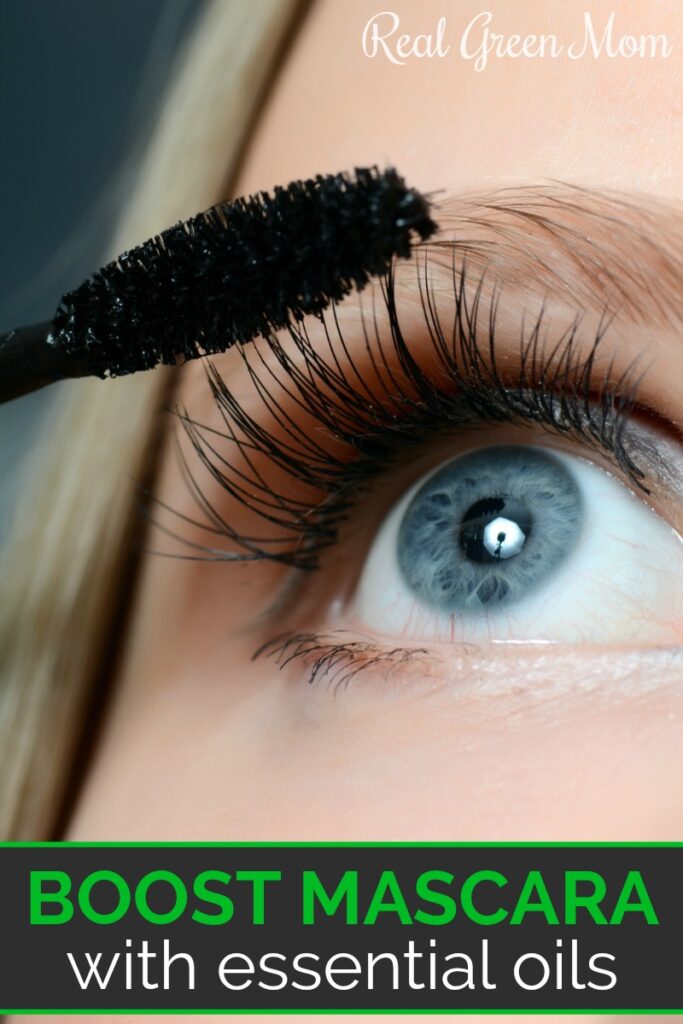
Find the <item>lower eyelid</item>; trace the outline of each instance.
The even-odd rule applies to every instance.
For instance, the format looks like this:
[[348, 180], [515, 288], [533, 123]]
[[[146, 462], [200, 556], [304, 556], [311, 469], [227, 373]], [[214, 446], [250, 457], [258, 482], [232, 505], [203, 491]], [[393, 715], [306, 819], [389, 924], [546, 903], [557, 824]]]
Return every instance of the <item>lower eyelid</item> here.
[[[284, 682], [327, 700], [344, 698], [384, 702], [389, 698], [412, 702], [440, 698], [449, 702], [466, 700], [467, 716], [480, 715], [488, 722], [493, 717], [525, 713], [536, 705], [557, 711], [557, 702], [598, 700], [611, 715], [615, 697], [638, 702], [649, 692], [660, 691], [668, 717], [674, 700], [679, 700], [683, 672], [683, 648], [677, 646], [654, 648], [621, 648], [612, 644], [580, 651], [572, 644], [464, 645], [401, 646], [348, 630], [314, 633], [286, 633], [267, 642], [253, 656], [271, 660], [282, 673]], [[671, 690], [671, 704], [663, 694]]]

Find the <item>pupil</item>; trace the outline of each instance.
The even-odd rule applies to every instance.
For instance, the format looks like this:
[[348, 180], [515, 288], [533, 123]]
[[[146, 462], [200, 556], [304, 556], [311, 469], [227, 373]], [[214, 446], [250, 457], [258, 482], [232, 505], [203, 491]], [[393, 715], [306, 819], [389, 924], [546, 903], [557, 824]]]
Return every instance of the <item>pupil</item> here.
[[490, 563], [512, 558], [521, 552], [531, 531], [532, 525], [532, 517], [527, 507], [519, 500], [498, 496], [483, 499], [472, 505], [463, 517], [459, 530], [459, 544], [465, 556], [476, 563]]

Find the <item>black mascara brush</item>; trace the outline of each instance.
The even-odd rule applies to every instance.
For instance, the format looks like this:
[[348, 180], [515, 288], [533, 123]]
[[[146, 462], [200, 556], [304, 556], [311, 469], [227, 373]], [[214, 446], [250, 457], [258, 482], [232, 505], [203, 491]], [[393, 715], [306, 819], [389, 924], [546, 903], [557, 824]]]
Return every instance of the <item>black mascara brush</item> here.
[[355, 288], [361, 290], [373, 276], [387, 272], [393, 257], [409, 257], [414, 235], [425, 241], [436, 229], [425, 197], [407, 186], [394, 169], [380, 171], [376, 168], [356, 169], [353, 174], [322, 175], [220, 205], [172, 227], [107, 264], [62, 299], [52, 321], [17, 329], [0, 337], [0, 402], [7, 401], [61, 379], [89, 376], [114, 377], [219, 352], [279, 328], [308, 314], [317, 314]]

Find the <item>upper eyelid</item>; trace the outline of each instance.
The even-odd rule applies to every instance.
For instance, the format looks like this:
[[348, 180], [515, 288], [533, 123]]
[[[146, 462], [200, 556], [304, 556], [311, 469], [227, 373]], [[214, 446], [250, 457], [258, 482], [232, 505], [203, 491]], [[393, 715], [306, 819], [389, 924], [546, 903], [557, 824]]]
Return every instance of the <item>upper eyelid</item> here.
[[[267, 525], [280, 522], [281, 536], [259, 546], [257, 535], [232, 537], [249, 558], [264, 557], [305, 568], [315, 568], [319, 551], [333, 542], [337, 524], [343, 519], [351, 491], [374, 454], [380, 463], [392, 443], [409, 444], [415, 439], [406, 433], [401, 416], [422, 407], [436, 393], [432, 369], [426, 372], [415, 358], [431, 345], [452, 385], [467, 393], [474, 410], [483, 398], [487, 367], [473, 358], [479, 351], [496, 352], [477, 326], [479, 314], [492, 327], [481, 299], [483, 276], [467, 298], [463, 270], [460, 289], [456, 286], [454, 321], [465, 342], [457, 357], [462, 365], [457, 382], [448, 364], [450, 339], [442, 332], [428, 300], [431, 266], [428, 251], [423, 268], [417, 263], [418, 286], [423, 308], [423, 337], [406, 340], [399, 322], [393, 276], [386, 285], [390, 340], [372, 325], [374, 310], [356, 322], [355, 346], [343, 345], [347, 319], [342, 324], [333, 310], [321, 345], [310, 338], [305, 325], [291, 331], [290, 339], [271, 341], [270, 352], [274, 367], [255, 346], [241, 353], [257, 395], [256, 411], [239, 401], [214, 367], [209, 367], [212, 397], [226, 427], [226, 441], [242, 454], [261, 450], [277, 470], [293, 477], [303, 497], [281, 499], [271, 480], [248, 472], [231, 480], [225, 470], [231, 460], [222, 457], [214, 476], [238, 498], [248, 494], [252, 509]], [[565, 404], [565, 414], [575, 408], [574, 433], [584, 432], [589, 441], [620, 453], [622, 468], [638, 476], [638, 470], [625, 449], [618, 449], [619, 425], [629, 413], [628, 374], [620, 370], [623, 406], [610, 408], [611, 400], [603, 370], [598, 383], [605, 395], [602, 419], [589, 424], [592, 430], [585, 430], [587, 402], [595, 345], [589, 358], [575, 358], [576, 331], [565, 326], [559, 347], [553, 338], [550, 358], [540, 344], [532, 323], [523, 342], [528, 359], [518, 385], [532, 414], [536, 380], [545, 375], [549, 390], [575, 391], [574, 407]], [[514, 390], [494, 379], [498, 394], [497, 420], [510, 418]], [[181, 422], [196, 447], [201, 448], [201, 426], [184, 414]], [[313, 516], [310, 511], [325, 493], [334, 493], [336, 504], [327, 502]], [[214, 428], [205, 428], [211, 432], [207, 462], [216, 457]], [[280, 431], [277, 441], [265, 422], [275, 415]], [[369, 393], [377, 394], [377, 409], [368, 411]], [[309, 422], [302, 429], [296, 415], [309, 415]], [[385, 437], [373, 432], [373, 426], [383, 426]], [[436, 419], [427, 406], [427, 425]], [[449, 394], [451, 425], [455, 407]], [[548, 409], [536, 409], [536, 420], [542, 412], [548, 418]], [[239, 559], [239, 553], [230, 552], [229, 560]], [[219, 557], [212, 544], [211, 558]]]
[[[441, 239], [430, 245], [430, 281], [452, 277], [457, 253], [463, 275], [494, 280], [494, 290], [519, 297], [545, 289], [580, 305], [577, 318], [586, 307], [595, 306], [603, 316], [627, 315], [638, 321], [670, 322], [681, 318], [683, 231], [682, 212], [645, 197], [627, 196], [554, 183], [549, 185], [508, 188], [484, 194], [450, 195], [440, 199]], [[262, 545], [257, 537], [233, 536], [245, 554], [226, 552], [228, 560], [265, 557], [302, 564], [309, 556], [296, 541], [297, 521], [306, 526], [310, 536], [314, 531], [303, 501], [292, 516], [292, 506], [285, 510], [284, 536]], [[322, 356], [309, 346], [303, 377], [304, 385], [313, 372], [320, 372], [326, 386], [334, 386], [339, 367], [335, 347], [328, 337], [327, 352]], [[216, 374], [212, 384], [214, 401], [228, 399], [222, 412], [239, 420], [243, 411]], [[297, 403], [301, 414], [308, 396], [301, 392], [301, 380], [292, 387], [276, 412], [282, 423]], [[246, 488], [256, 492], [255, 506], [268, 490], [267, 480], [240, 480], [235, 472], [232, 485], [236, 497]], [[295, 439], [288, 452], [281, 442], [280, 469], [286, 466], [298, 444], [311, 446], [311, 460], [316, 456], [316, 436]], [[269, 447], [267, 430], [248, 438], [238, 424], [242, 451]], [[267, 523], [279, 514], [266, 499], [259, 502]], [[670, 484], [671, 473], [660, 464], [658, 476]], [[333, 518], [328, 513], [323, 535], [334, 531]], [[370, 355], [373, 338], [368, 341], [366, 321], [360, 321]], [[317, 446], [318, 461], [325, 459], [325, 450]], [[223, 557], [212, 545], [209, 558]], [[406, 294], [410, 291], [410, 278], [403, 278]], [[452, 222], [457, 246], [448, 233]], [[337, 327], [336, 309], [329, 316]], [[390, 394], [385, 377], [384, 398]], [[480, 284], [474, 294], [484, 294]], [[259, 350], [251, 345], [252, 355]]]

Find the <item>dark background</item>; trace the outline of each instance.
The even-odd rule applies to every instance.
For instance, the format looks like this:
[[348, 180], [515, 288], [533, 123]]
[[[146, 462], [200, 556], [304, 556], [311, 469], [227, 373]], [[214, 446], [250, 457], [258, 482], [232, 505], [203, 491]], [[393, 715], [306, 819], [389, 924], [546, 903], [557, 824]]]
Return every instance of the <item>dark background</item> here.
[[[682, 1010], [683, 976], [680, 969], [682, 890], [680, 884], [681, 846], [490, 846], [361, 846], [243, 847], [239, 845], [57, 846], [0, 848], [0, 949], [0, 1008], [119, 1009], [298, 1008], [310, 1011], [321, 1008], [459, 1009], [594, 1010]], [[391, 950], [402, 960], [410, 939], [424, 955], [433, 939], [438, 953], [467, 952], [478, 966], [482, 939], [489, 939], [490, 979], [498, 988], [485, 991], [475, 968], [475, 990], [409, 989], [405, 971], [399, 991], [391, 989], [391, 970], [378, 968], [373, 991], [361, 985], [342, 993], [323, 982], [317, 989], [268, 991], [255, 986], [233, 993], [219, 983], [217, 965], [228, 952], [243, 952], [256, 961], [264, 952], [281, 952], [291, 960], [299, 952], [315, 953], [325, 961], [334, 952], [351, 952], [366, 963], [368, 954]], [[66, 871], [75, 894], [88, 873], [105, 868], [118, 873], [132, 890], [149, 871], [166, 870], [181, 877], [189, 896], [184, 914], [169, 924], [149, 924], [137, 913], [134, 901], [125, 916], [107, 925], [92, 924], [77, 910], [64, 925], [31, 925], [28, 901], [30, 871]], [[65, 953], [71, 952], [83, 970], [85, 952], [100, 953], [106, 966], [117, 951], [125, 956], [127, 939], [136, 952], [144, 939], [157, 954], [168, 939], [171, 953], [190, 952], [196, 963], [196, 990], [188, 991], [186, 967], [170, 971], [171, 989], [142, 989], [137, 965], [131, 988], [125, 989], [125, 966], [119, 966], [106, 990], [80, 989]], [[564, 874], [568, 870], [598, 871], [607, 884], [602, 910], [609, 921], [629, 871], [640, 870], [660, 923], [650, 925], [640, 913], [625, 913], [621, 925], [601, 926], [579, 909], [575, 925], [564, 925]], [[433, 886], [454, 896], [459, 907], [452, 921], [442, 926], [429, 923], [402, 924], [392, 912], [379, 913], [375, 924], [362, 924], [383, 870], [394, 870], [412, 917], [419, 907], [433, 914], [439, 910], [418, 897], [414, 882], [421, 872], [436, 869], [450, 873], [454, 883]], [[478, 870], [498, 870], [508, 881], [504, 887], [482, 882], [473, 899], [480, 912], [488, 915], [501, 906], [512, 912], [529, 870], [540, 870], [561, 923], [549, 924], [542, 913], [529, 912], [520, 924], [477, 925], [463, 913], [459, 890], [466, 876]], [[346, 870], [358, 871], [359, 924], [345, 925], [345, 913], [327, 918], [318, 912], [314, 925], [302, 925], [302, 870], [315, 870], [330, 894]], [[193, 880], [201, 871], [218, 869], [233, 876], [227, 888], [218, 887], [235, 902], [232, 920], [217, 927], [192, 921], [193, 909], [216, 912], [193, 896]], [[518, 957], [529, 952], [541, 953], [554, 968], [560, 938], [564, 960], [559, 990], [553, 968], [547, 986], [527, 992], [514, 983], [513, 964]], [[233, 878], [237, 870], [280, 870], [282, 881], [267, 883], [264, 925], [251, 925], [251, 886]], [[588, 970], [589, 957], [600, 952], [613, 954], [617, 985], [610, 990], [590, 988], [589, 981], [603, 985], [607, 979]], [[148, 905], [157, 913], [168, 913], [175, 903], [167, 881], [151, 885]], [[118, 903], [111, 882], [99, 883], [91, 903], [99, 913], [110, 913]], [[569, 962], [573, 939], [577, 942], [576, 988]], [[541, 977], [539, 964], [527, 966], [525, 976], [531, 982]], [[159, 960], [155, 961], [149, 980], [159, 983]], [[425, 956], [415, 976], [426, 982]], [[440, 959], [436, 979], [449, 964]], [[583, 882], [579, 891], [587, 895], [592, 889]]]
[[[51, 317], [62, 293], [76, 285], [103, 261], [109, 236], [126, 196], [126, 185], [162, 95], [176, 52], [204, 5], [197, 0], [0, 0], [0, 304], [0, 331]], [[48, 414], [53, 388], [0, 407], [0, 542], [6, 530], [24, 456], [36, 439], [41, 420]]]

